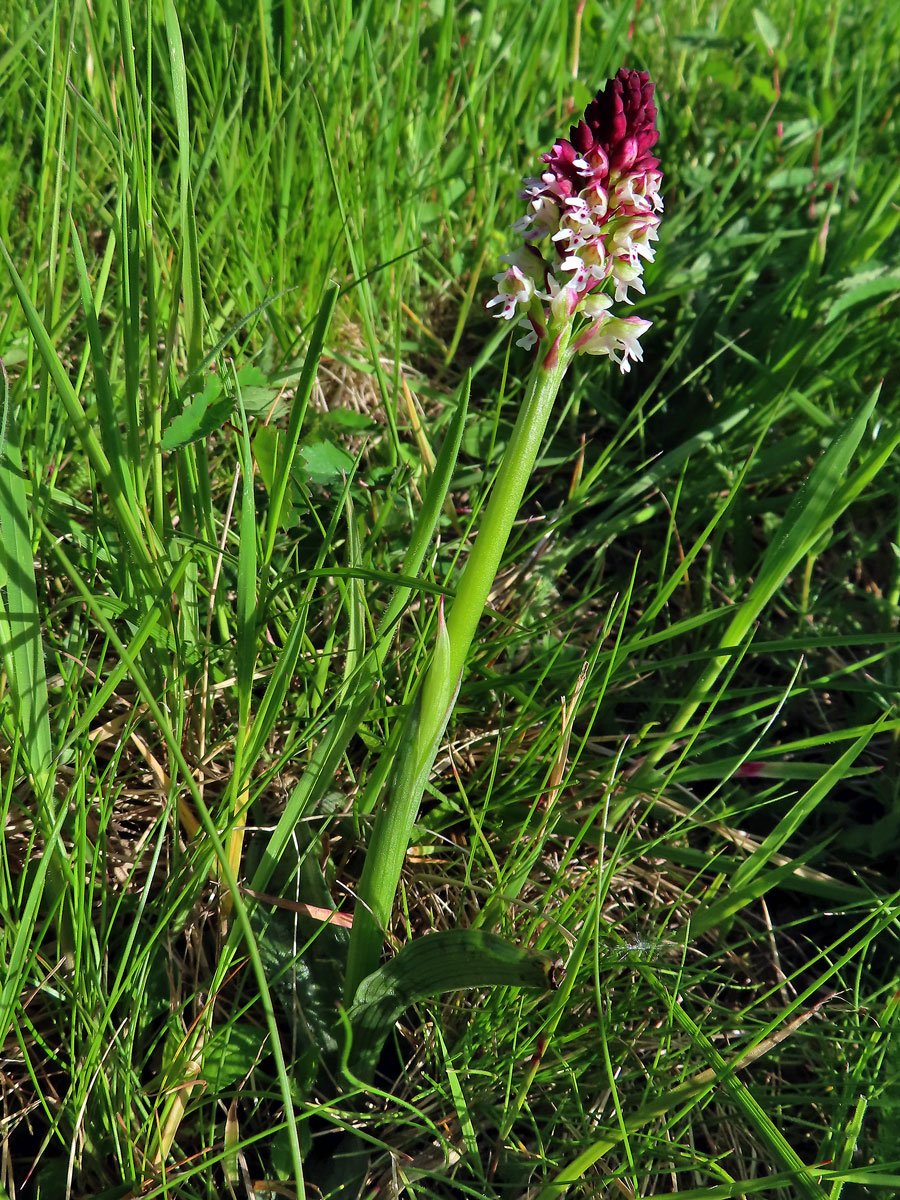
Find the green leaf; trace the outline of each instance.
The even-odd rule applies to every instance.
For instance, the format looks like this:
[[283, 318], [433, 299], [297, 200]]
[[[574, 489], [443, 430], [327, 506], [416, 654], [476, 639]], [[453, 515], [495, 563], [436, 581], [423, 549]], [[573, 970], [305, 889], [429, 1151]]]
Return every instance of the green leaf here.
[[267, 492], [271, 493], [273, 485], [280, 435], [276, 428], [269, 426], [262, 426], [255, 431], [253, 438], [253, 452], [260, 476]]
[[267, 1028], [238, 1021], [216, 1032], [207, 1044], [204, 1055], [203, 1074], [209, 1094], [218, 1095], [237, 1081], [247, 1076], [257, 1060], [261, 1049], [268, 1035]]
[[[27, 493], [27, 483], [18, 444], [18, 430], [10, 423], [8, 444], [2, 448], [3, 461], [0, 467], [0, 588], [5, 590], [6, 605], [0, 591], [0, 653], [12, 696], [17, 741], [33, 778], [44, 816], [52, 823], [54, 812], [53, 782], [55, 775], [41, 617], [34, 571], [34, 549]], [[5, 370], [0, 367], [0, 411], [3, 430], [7, 431], [8, 395]]]
[[750, 78], [749, 84], [751, 91], [755, 92], [767, 104], [773, 104], [776, 100], [776, 95], [774, 87], [770, 79], [764, 76], [759, 75], [755, 75]]
[[210, 375], [203, 390], [186, 405], [182, 413], [171, 422], [162, 438], [162, 449], [174, 450], [194, 442], [205, 439], [212, 431], [220, 427], [233, 411], [234, 405], [233, 399], [224, 393], [221, 380], [215, 375]]
[[772, 21], [762, 10], [755, 8], [752, 15], [758, 32], [766, 48], [770, 54], [774, 53], [781, 40], [780, 34]]
[[831, 306], [826, 317], [825, 324], [829, 324], [850, 307], [881, 295], [900, 291], [900, 274], [890, 273], [873, 278], [869, 277], [848, 288]]
[[508, 985], [544, 989], [555, 986], [558, 981], [550, 978], [555, 964], [550, 956], [518, 947], [495, 935], [474, 928], [433, 933], [408, 943], [398, 954], [362, 981], [348, 1015], [353, 1035], [352, 1045], [349, 1049], [349, 1064], [353, 1074], [367, 1076], [374, 1071], [383, 1043], [396, 1021], [409, 1006], [421, 1000], [451, 991]]
[[195, 369], [202, 358], [202, 329], [203, 307], [199, 259], [199, 245], [191, 175], [191, 119], [188, 98], [187, 74], [178, 16], [172, 0], [162, 0], [169, 54], [168, 58], [177, 136], [180, 176], [182, 281], [185, 337], [189, 370]]
[[279, 415], [285, 408], [284, 402], [278, 399], [279, 389], [271, 384], [264, 373], [256, 366], [246, 365], [237, 370], [237, 379], [240, 389], [243, 406], [247, 414], [256, 417], [269, 419]]
[[317, 484], [324, 484], [332, 482], [351, 470], [354, 461], [343, 451], [332, 443], [327, 441], [321, 441], [300, 447], [300, 453], [311, 481]]
[[[886, 713], [866, 729], [847, 751], [797, 800], [760, 843], [756, 850], [742, 863], [732, 878], [728, 903], [740, 895], [742, 887], [750, 883], [786, 845], [806, 819], [829, 793], [849, 776], [852, 765], [876, 734], [881, 731], [890, 714]], [[698, 916], [703, 920], [702, 914], [695, 914], [691, 930], [704, 928], [693, 925]], [[707, 912], [711, 912], [717, 905], [711, 905]], [[732, 911], [737, 911], [738, 905]]]
[[779, 533], [765, 555], [746, 603], [754, 619], [803, 556], [808, 553], [829, 530], [842, 510], [837, 501], [849, 464], [860, 443], [876, 404], [879, 388], [871, 395], [814, 466], [807, 481], [793, 499], [782, 521]]
[[333, 426], [355, 432], [374, 429], [376, 424], [370, 417], [352, 410], [336, 409], [328, 413], [326, 418], [329, 424]]
[[766, 179], [766, 185], [770, 191], [791, 190], [804, 190], [814, 184], [816, 177], [812, 169], [808, 167], [794, 167], [778, 170]]
[[[253, 452], [260, 476], [267, 491], [271, 497], [275, 490], [275, 475], [280, 443], [284, 435], [271, 425], [257, 428], [253, 438]], [[282, 505], [279, 514], [279, 527], [286, 530], [295, 524], [295, 509], [292, 488], [285, 491]]]

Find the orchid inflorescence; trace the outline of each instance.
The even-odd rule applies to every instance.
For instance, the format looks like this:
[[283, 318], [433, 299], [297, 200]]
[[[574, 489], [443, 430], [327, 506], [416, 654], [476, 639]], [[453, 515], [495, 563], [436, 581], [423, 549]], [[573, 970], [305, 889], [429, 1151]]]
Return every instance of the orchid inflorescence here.
[[[528, 201], [528, 212], [512, 227], [525, 241], [516, 251], [501, 258], [509, 267], [496, 277], [499, 292], [486, 306], [501, 306], [495, 315], [511, 320], [522, 310], [519, 325], [528, 331], [517, 343], [528, 350], [540, 342], [549, 364], [555, 361], [562, 329], [581, 316], [566, 351], [609, 355], [625, 373], [642, 355], [639, 339], [651, 323], [636, 316], [616, 317], [609, 310], [614, 302], [632, 303], [628, 290], [644, 294], [642, 277], [644, 262], [653, 260], [663, 202], [658, 192], [663, 177], [650, 151], [658, 139], [654, 86], [647, 73], [622, 68], [597, 94], [578, 123], [541, 158], [548, 165], [539, 177], [527, 179], [520, 196]], [[605, 289], [614, 286], [614, 298]]]

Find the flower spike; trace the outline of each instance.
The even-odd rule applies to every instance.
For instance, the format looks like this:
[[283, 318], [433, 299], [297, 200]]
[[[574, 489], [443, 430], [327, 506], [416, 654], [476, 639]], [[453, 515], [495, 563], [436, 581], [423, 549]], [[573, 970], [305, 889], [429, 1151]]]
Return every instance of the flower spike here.
[[552, 347], [563, 322], [576, 322], [571, 351], [610, 355], [624, 373], [643, 356], [637, 339], [651, 324], [638, 318], [619, 318], [607, 311], [612, 301], [606, 293], [612, 289], [616, 303], [633, 303], [629, 290], [643, 295], [643, 263], [653, 261], [663, 203], [659, 193], [662, 177], [652, 150], [658, 140], [654, 86], [647, 73], [622, 68], [597, 94], [565, 139], [560, 139], [541, 158], [544, 168], [539, 176], [527, 179], [520, 195], [527, 203], [527, 212], [512, 228], [525, 241], [516, 254], [505, 256], [510, 268], [495, 277], [499, 290], [486, 306], [500, 306], [495, 315], [511, 320], [517, 316], [529, 333], [517, 343], [529, 348], [545, 341], [544, 354]]

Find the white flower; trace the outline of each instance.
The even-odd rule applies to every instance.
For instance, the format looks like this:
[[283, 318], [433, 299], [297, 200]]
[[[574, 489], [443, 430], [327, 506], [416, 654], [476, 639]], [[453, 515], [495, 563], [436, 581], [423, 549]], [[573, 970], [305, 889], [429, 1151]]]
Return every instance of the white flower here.
[[492, 277], [498, 284], [498, 294], [486, 303], [487, 309], [499, 304], [503, 306], [496, 316], [509, 320], [515, 316], [517, 304], [527, 306], [536, 292], [534, 281], [518, 265], [512, 264], [506, 271]]
[[589, 318], [593, 320], [602, 316], [612, 305], [613, 301], [611, 297], [602, 293], [592, 293], [583, 300], [581, 307], [581, 311]]
[[530, 350], [538, 341], [538, 336], [531, 322], [527, 319], [523, 319], [518, 322], [519, 327], [527, 329], [527, 333], [516, 340], [516, 345], [526, 350]]
[[641, 294], [645, 294], [645, 289], [641, 278], [642, 270], [640, 264], [634, 265], [622, 258], [614, 260], [612, 275], [616, 283], [615, 292], [615, 301], [622, 303], [633, 303], [628, 294], [628, 289], [632, 288]]
[[635, 316], [626, 318], [616, 318], [606, 315], [602, 315], [590, 330], [577, 341], [574, 348], [589, 354], [610, 356], [619, 366], [622, 373], [630, 371], [631, 361], [642, 361], [643, 353], [638, 340], [650, 326], [650, 322]]

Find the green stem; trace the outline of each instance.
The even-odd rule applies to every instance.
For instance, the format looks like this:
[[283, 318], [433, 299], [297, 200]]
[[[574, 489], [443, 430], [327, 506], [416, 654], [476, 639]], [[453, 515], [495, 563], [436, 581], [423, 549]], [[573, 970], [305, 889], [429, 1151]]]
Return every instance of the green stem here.
[[532, 374], [527, 394], [503, 458], [476, 540], [459, 581], [455, 599], [448, 614], [447, 627], [450, 643], [449, 675], [455, 688], [464, 668], [470, 646], [502, 560], [509, 536], [537, 458], [552, 408], [568, 364], [564, 346], [559, 346], [559, 364], [548, 369], [537, 363]]
[[567, 327], [559, 336], [554, 363], [546, 366], [546, 359], [536, 362], [522, 407], [496, 477], [480, 528], [461, 576], [447, 621], [443, 648], [423, 677], [405, 731], [387, 802], [378, 814], [360, 882], [349, 951], [343, 1001], [350, 1005], [361, 980], [377, 968], [406, 852], [411, 838], [424, 788], [451, 712], [469, 650], [495, 578], [543, 439], [550, 413], [570, 359], [567, 349], [570, 331]]

